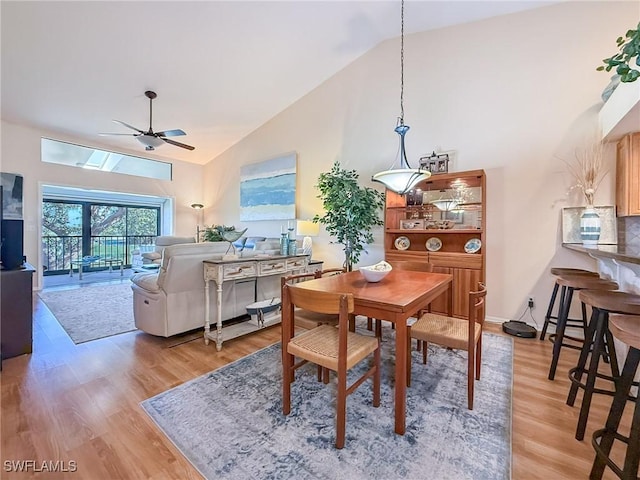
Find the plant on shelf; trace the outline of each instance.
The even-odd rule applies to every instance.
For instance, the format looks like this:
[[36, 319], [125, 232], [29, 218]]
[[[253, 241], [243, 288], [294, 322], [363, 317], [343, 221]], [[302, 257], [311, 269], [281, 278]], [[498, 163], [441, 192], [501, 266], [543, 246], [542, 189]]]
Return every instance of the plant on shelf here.
[[234, 255], [236, 252], [235, 247], [232, 243], [236, 241], [246, 232], [247, 228], [241, 231], [236, 231], [235, 226], [213, 225], [212, 226], [206, 227], [203, 232], [203, 240], [209, 242], [225, 241], [230, 244], [227, 252], [232, 249]]
[[595, 140], [582, 149], [576, 149], [574, 162], [564, 161], [570, 173], [574, 178], [575, 183], [569, 188], [569, 193], [576, 188], [581, 191], [588, 207], [593, 209], [595, 195], [598, 188], [608, 172], [604, 168], [604, 145], [601, 141]]
[[346, 170], [341, 168], [337, 160], [330, 171], [319, 175], [317, 187], [320, 192], [318, 196], [322, 201], [325, 214], [322, 216], [316, 215], [313, 221], [324, 225], [328, 233], [335, 238], [335, 242], [344, 246], [345, 258], [344, 266], [350, 272], [359, 259], [361, 252], [365, 250], [364, 246], [373, 242], [372, 227], [384, 225], [379, 215], [384, 206], [384, 194], [372, 188], [359, 186], [357, 180], [359, 176], [355, 170]]
[[203, 240], [209, 242], [222, 241], [226, 241], [222, 236], [224, 232], [236, 232], [235, 226], [215, 225], [205, 226], [203, 233]]
[[626, 32], [625, 37], [618, 37], [616, 42], [620, 52], [608, 58], [603, 59], [604, 66], [597, 67], [597, 71], [605, 71], [610, 72], [613, 68], [620, 77], [621, 82], [629, 83], [637, 80], [640, 76], [640, 68], [635, 68], [640, 66], [640, 21], [635, 30], [631, 29]]

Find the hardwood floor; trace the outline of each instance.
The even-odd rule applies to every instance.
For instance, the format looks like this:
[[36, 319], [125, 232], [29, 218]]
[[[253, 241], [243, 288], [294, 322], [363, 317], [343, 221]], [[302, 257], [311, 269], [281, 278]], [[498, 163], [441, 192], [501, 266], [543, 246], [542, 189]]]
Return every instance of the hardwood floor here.
[[[139, 332], [132, 332], [75, 346], [36, 295], [34, 314], [34, 354], [4, 360], [0, 376], [1, 390], [1, 478], [14, 479], [34, 477], [33, 468], [27, 473], [7, 473], [7, 461], [35, 460], [40, 468], [43, 461], [63, 461], [59, 466], [70, 471], [75, 464], [78, 472], [34, 474], [36, 478], [103, 479], [178, 479], [201, 478], [198, 473], [139, 407], [141, 401], [280, 340], [279, 326], [268, 328], [252, 335], [226, 342], [222, 351], [217, 353], [214, 345], [205, 346], [199, 334], [169, 339], [156, 338]], [[572, 408], [564, 405], [569, 383], [565, 372], [576, 363], [577, 351], [563, 351], [555, 382], [546, 379], [552, 346], [549, 341], [515, 339], [512, 435], [513, 479], [587, 479], [594, 455], [590, 440], [592, 431], [603, 426], [611, 398], [595, 395], [585, 440], [580, 442], [573, 438], [580, 404]], [[487, 331], [500, 333], [500, 325], [488, 325]], [[627, 432], [631, 414], [628, 406], [624, 420]], [[616, 478], [608, 470], [604, 478]]]

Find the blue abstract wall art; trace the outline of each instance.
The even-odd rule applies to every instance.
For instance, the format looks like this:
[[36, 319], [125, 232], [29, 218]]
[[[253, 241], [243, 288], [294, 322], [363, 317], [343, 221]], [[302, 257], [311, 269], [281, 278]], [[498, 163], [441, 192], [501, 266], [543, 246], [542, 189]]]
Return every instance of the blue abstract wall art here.
[[296, 152], [273, 159], [243, 166], [240, 171], [240, 221], [280, 220], [295, 219], [296, 215], [295, 205], [296, 187]]

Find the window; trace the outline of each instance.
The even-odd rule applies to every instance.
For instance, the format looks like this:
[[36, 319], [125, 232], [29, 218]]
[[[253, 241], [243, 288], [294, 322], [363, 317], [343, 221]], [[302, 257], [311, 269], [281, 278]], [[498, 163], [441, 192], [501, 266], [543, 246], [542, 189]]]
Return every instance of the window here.
[[163, 180], [172, 180], [172, 164], [165, 162], [111, 152], [54, 140], [41, 138], [41, 162], [52, 163], [76, 167], [145, 177]]
[[[143, 245], [153, 245], [160, 232], [161, 217], [160, 207], [103, 203], [87, 201], [77, 202], [48, 198], [44, 198], [43, 203], [42, 238], [43, 263], [46, 268], [45, 275], [68, 272], [72, 262], [84, 256], [99, 256], [104, 259], [121, 259], [124, 265], [130, 265], [131, 252]], [[98, 261], [91, 265], [97, 269], [108, 267], [105, 263]]]

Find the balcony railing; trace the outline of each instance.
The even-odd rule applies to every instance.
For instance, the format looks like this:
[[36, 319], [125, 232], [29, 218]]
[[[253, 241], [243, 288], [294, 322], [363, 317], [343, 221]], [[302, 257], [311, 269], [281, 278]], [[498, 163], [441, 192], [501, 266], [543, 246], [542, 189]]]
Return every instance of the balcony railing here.
[[[131, 252], [144, 246], [155, 245], [156, 235], [143, 236], [139, 235], [131, 236], [91, 236], [89, 253], [83, 254], [83, 240], [81, 235], [76, 236], [42, 236], [43, 262], [45, 269], [44, 275], [68, 272], [71, 267], [71, 262], [80, 260], [84, 255], [98, 256], [104, 259], [120, 259], [126, 267], [131, 265]], [[98, 260], [85, 270], [96, 270], [109, 267], [107, 264]]]

